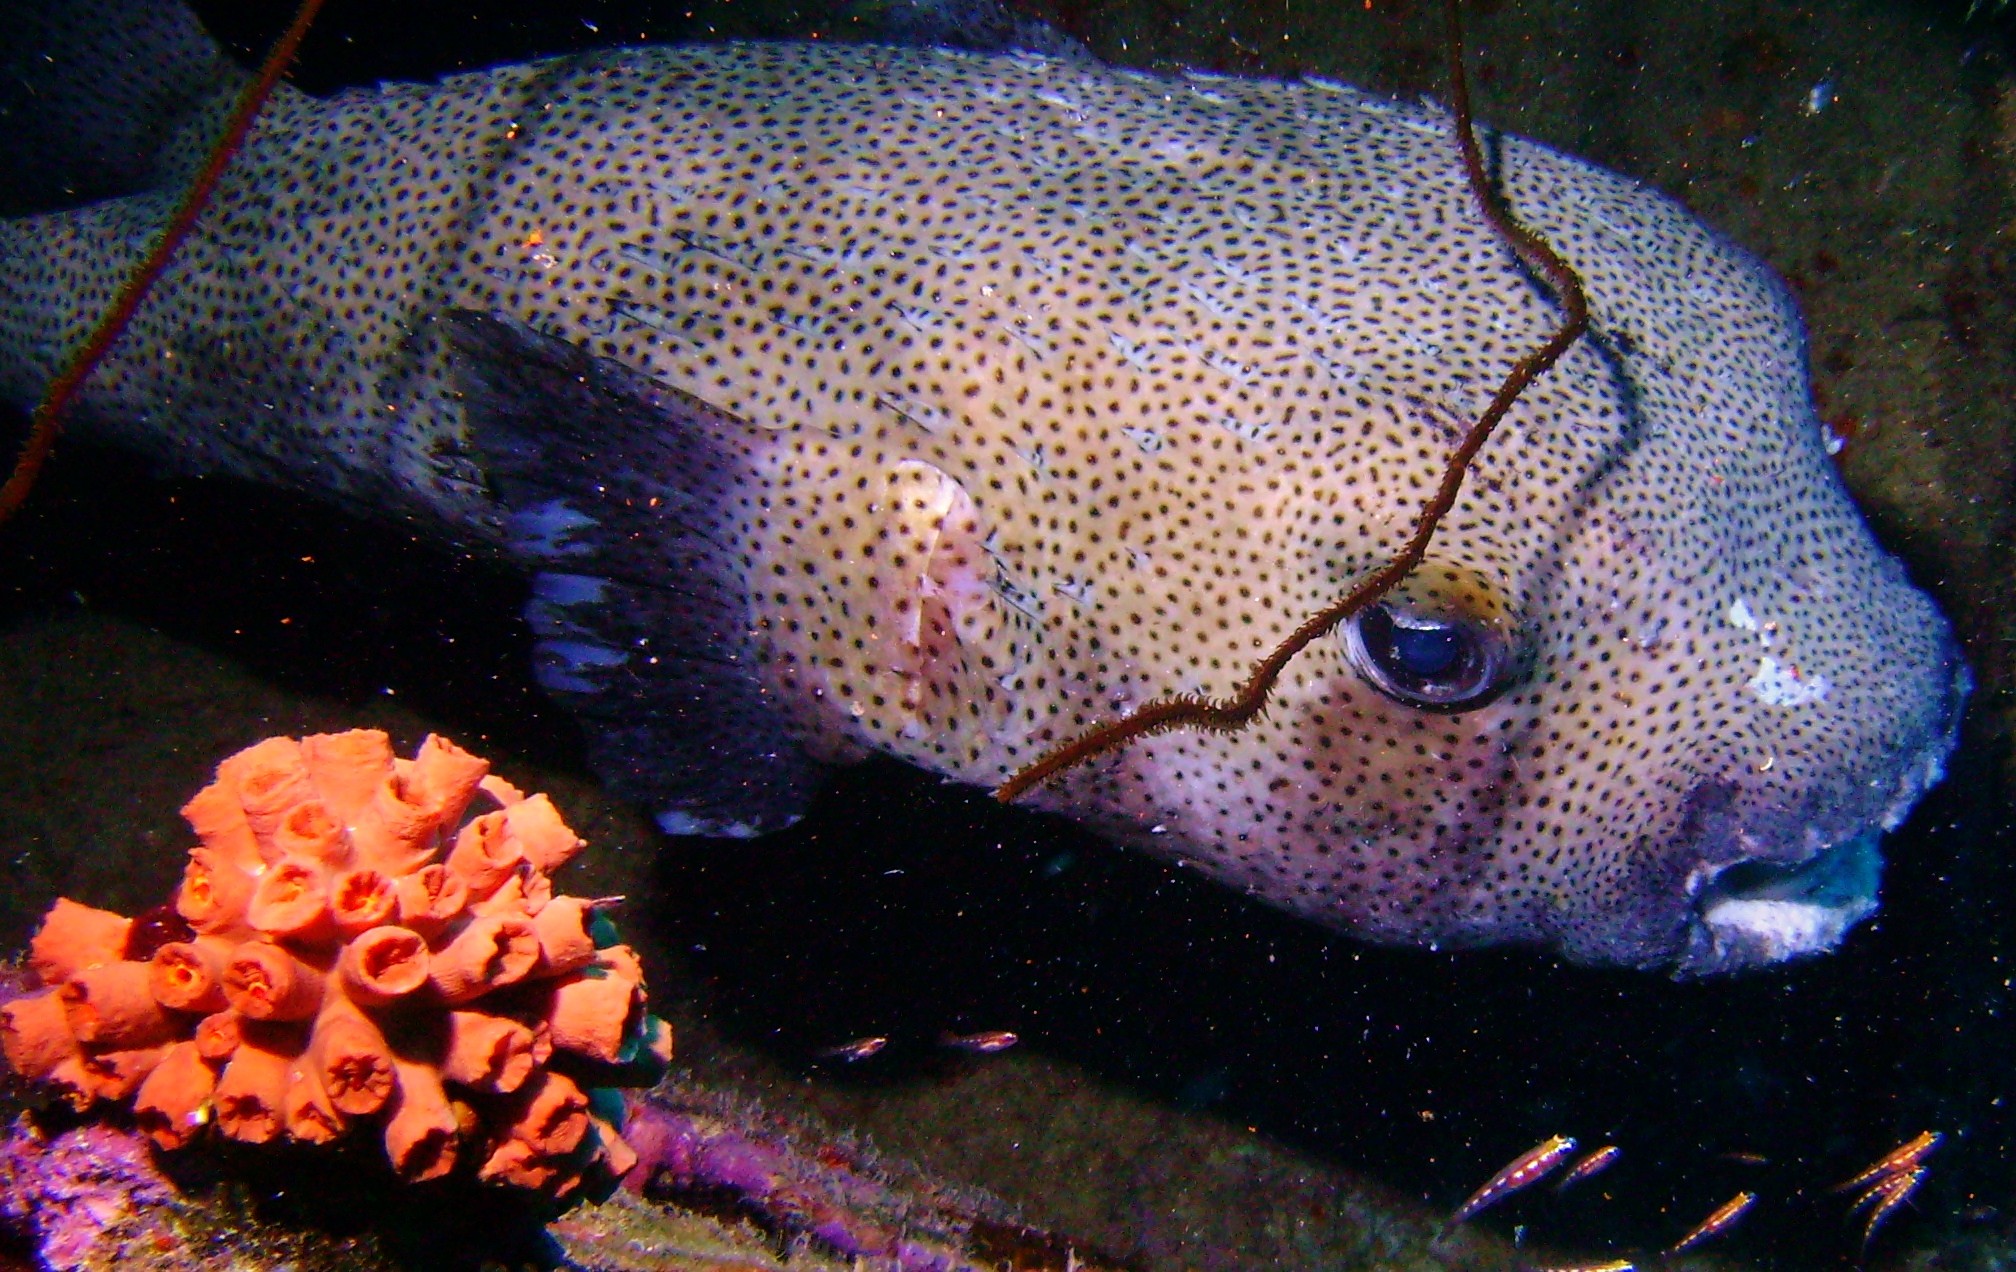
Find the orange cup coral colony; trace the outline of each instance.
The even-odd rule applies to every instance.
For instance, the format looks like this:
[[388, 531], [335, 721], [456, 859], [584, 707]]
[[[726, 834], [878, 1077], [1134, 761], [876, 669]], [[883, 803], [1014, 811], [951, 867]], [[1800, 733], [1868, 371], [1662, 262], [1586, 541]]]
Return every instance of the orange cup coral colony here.
[[[57, 1086], [78, 1109], [131, 1097], [136, 1122], [161, 1148], [180, 1148], [212, 1122], [225, 1137], [256, 1143], [284, 1137], [318, 1144], [356, 1133], [381, 1135], [394, 1171], [410, 1181], [441, 1177], [467, 1161], [481, 1179], [567, 1196], [593, 1171], [621, 1176], [636, 1160], [617, 1132], [621, 1106], [610, 1087], [653, 1082], [670, 1058], [670, 1028], [645, 1011], [641, 965], [587, 899], [554, 895], [550, 875], [584, 847], [543, 794], [526, 797], [452, 742], [430, 735], [412, 760], [398, 759], [382, 731], [268, 739], [230, 758], [182, 811], [198, 836], [172, 907], [139, 920], [59, 899], [33, 939], [28, 963], [48, 990], [0, 1007], [0, 1047], [17, 1072]], [[463, 822], [479, 795], [497, 807]]]

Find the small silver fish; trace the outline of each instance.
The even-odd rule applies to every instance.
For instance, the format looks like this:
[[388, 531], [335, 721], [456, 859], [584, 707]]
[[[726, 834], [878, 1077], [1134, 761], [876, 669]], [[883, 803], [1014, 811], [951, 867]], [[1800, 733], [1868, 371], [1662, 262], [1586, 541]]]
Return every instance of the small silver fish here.
[[1839, 1192], [1861, 1189], [1860, 1194], [1850, 1206], [1851, 1213], [1869, 1208], [1862, 1244], [1865, 1251], [1879, 1227], [1917, 1191], [1929, 1172], [1923, 1161], [1943, 1143], [1943, 1133], [1927, 1130], [1899, 1146], [1855, 1176], [1836, 1186], [1832, 1191]]
[[1570, 1167], [1555, 1187], [1556, 1194], [1564, 1192], [1573, 1185], [1607, 1169], [1621, 1156], [1621, 1149], [1615, 1145], [1606, 1145], [1592, 1151]]
[[1750, 1211], [1757, 1199], [1754, 1193], [1746, 1191], [1739, 1193], [1712, 1212], [1698, 1225], [1667, 1250], [1668, 1256], [1684, 1252], [1728, 1231]]
[[1851, 1207], [1851, 1213], [1866, 1206], [1870, 1207], [1862, 1243], [1865, 1252], [1879, 1228], [1893, 1212], [1905, 1203], [1921, 1185], [1930, 1169], [1922, 1164], [1912, 1166], [1879, 1179]]
[[890, 1039], [884, 1036], [869, 1036], [822, 1049], [814, 1053], [816, 1058], [854, 1063], [866, 1060], [880, 1053], [889, 1045]]
[[980, 1054], [992, 1054], [1007, 1050], [1019, 1043], [1019, 1036], [1012, 1031], [996, 1029], [964, 1034], [942, 1034], [939, 1040], [940, 1046]]
[[1556, 1136], [1540, 1143], [1508, 1164], [1489, 1179], [1454, 1212], [1448, 1222], [1453, 1225], [1462, 1223], [1508, 1196], [1543, 1179], [1575, 1152], [1577, 1142], [1571, 1137]]
[[1943, 1133], [1929, 1130], [1921, 1133], [1892, 1151], [1853, 1177], [1833, 1187], [1830, 1192], [1846, 1192], [1874, 1183], [1880, 1184], [1888, 1177], [1909, 1171], [1917, 1166], [1943, 1143]]

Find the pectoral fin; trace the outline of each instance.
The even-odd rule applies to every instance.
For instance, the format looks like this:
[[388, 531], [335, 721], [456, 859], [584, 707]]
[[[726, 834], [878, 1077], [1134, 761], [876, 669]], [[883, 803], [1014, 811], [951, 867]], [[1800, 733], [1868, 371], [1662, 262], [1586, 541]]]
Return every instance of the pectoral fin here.
[[470, 434], [507, 511], [506, 540], [536, 570], [527, 615], [537, 636], [538, 680], [583, 720], [598, 770], [614, 790], [649, 807], [668, 832], [745, 837], [783, 828], [801, 817], [820, 775], [763, 689], [749, 619], [735, 501], [767, 439], [758, 431], [676, 391], [564, 341], [496, 317], [460, 312], [445, 317]]

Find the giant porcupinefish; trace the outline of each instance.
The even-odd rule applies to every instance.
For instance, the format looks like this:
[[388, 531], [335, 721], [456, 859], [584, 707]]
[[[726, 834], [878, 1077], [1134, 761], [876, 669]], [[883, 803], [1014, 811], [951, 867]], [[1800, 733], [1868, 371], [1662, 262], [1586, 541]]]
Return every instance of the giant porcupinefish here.
[[[1224, 693], [1292, 629], [1394, 550], [1504, 370], [1549, 334], [1556, 306], [1476, 213], [1443, 111], [1333, 85], [1141, 74], [1069, 60], [903, 48], [745, 44], [625, 49], [314, 99], [282, 91], [167, 278], [80, 403], [76, 427], [149, 448], [176, 466], [290, 482], [514, 553], [530, 564], [542, 682], [587, 719], [604, 770], [676, 832], [752, 834], [796, 818], [824, 765], [882, 751], [965, 782], [993, 785], [1057, 743], [1169, 692]], [[1289, 666], [1265, 719], [1240, 733], [1159, 735], [1066, 774], [1032, 799], [1303, 914], [1381, 942], [1547, 944], [1573, 959], [1709, 972], [1825, 949], [1875, 906], [1879, 838], [1940, 774], [1965, 682], [1946, 624], [1862, 525], [1822, 449], [1794, 307], [1769, 272], [1654, 191], [1533, 143], [1497, 135], [1490, 146], [1501, 194], [1586, 280], [1593, 331], [1520, 399], [1408, 584]], [[206, 133], [160, 124], [171, 136], [122, 197], [0, 225], [0, 389], [29, 402], [126, 275]], [[152, 34], [145, 92], [27, 38], [40, 106], [113, 95], [77, 132], [142, 136], [132, 104], [190, 99], [227, 78], [187, 17], [146, 5], [124, 17]]]

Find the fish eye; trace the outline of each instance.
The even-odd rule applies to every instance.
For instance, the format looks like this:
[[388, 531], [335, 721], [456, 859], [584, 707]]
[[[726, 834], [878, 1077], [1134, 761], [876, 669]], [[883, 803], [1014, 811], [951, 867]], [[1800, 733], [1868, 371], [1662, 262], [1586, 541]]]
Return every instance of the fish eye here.
[[1382, 693], [1406, 705], [1440, 711], [1458, 711], [1478, 706], [1494, 697], [1515, 678], [1518, 668], [1518, 644], [1507, 606], [1483, 579], [1460, 567], [1437, 565], [1420, 568], [1391, 592], [1346, 623], [1342, 634], [1346, 657], [1356, 671]]

